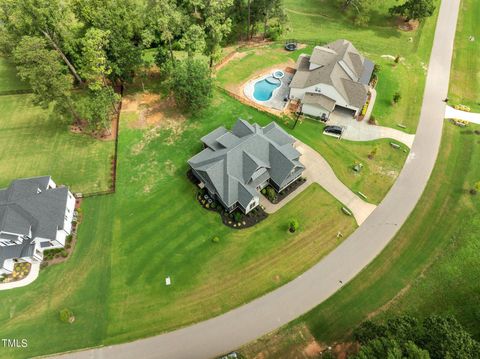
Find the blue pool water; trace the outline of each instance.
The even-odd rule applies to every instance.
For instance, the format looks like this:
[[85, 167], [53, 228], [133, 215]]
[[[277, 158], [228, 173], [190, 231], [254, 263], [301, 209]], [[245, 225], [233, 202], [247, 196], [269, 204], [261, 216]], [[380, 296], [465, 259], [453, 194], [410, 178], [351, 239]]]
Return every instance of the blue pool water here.
[[269, 100], [272, 96], [273, 91], [280, 86], [280, 81], [272, 77], [271, 77], [264, 79], [255, 83], [254, 86], [254, 91], [253, 96], [256, 100], [261, 101], [265, 101]]

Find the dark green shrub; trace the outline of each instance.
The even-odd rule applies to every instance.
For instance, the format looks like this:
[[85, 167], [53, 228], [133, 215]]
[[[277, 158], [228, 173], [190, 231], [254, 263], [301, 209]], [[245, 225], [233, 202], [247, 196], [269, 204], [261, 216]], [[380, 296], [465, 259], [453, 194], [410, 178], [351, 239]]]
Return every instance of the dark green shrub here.
[[237, 223], [242, 221], [243, 218], [243, 214], [241, 212], [237, 211], [234, 214], [234, 219]]
[[299, 223], [297, 219], [293, 218], [292, 218], [289, 223], [289, 230], [292, 234], [293, 233], [297, 231], [299, 227]]
[[277, 195], [277, 194], [273, 187], [267, 187], [267, 197], [270, 201], [274, 201], [276, 199]]

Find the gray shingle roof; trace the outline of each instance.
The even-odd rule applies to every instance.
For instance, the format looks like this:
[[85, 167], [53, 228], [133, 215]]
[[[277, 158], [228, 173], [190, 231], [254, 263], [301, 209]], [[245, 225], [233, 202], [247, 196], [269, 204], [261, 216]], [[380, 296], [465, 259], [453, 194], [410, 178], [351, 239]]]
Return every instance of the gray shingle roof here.
[[[239, 118], [229, 134], [217, 129], [203, 138], [208, 137], [210, 143], [209, 147], [192, 157], [188, 162], [194, 171], [202, 178], [205, 185], [210, 191], [216, 193], [225, 206], [230, 207], [238, 202], [245, 208], [254, 196], [258, 195], [256, 191], [256, 186], [271, 178], [280, 188], [285, 184], [291, 172], [303, 172], [304, 166], [298, 161], [300, 154], [292, 145], [296, 140], [273, 122], [263, 128], [257, 124], [251, 124]], [[220, 134], [216, 141], [212, 141], [213, 135]]]
[[[319, 46], [315, 47], [311, 56], [305, 55], [301, 55], [297, 62], [297, 70], [290, 84], [290, 88], [305, 88], [321, 84], [327, 84], [333, 86], [339, 93], [349, 104], [358, 108], [362, 107], [366, 100], [368, 92], [367, 85], [373, 71], [373, 63], [361, 55], [349, 41], [345, 40], [338, 40], [323, 47]], [[311, 63], [317, 67], [310, 70]]]
[[[0, 190], [0, 231], [15, 233], [22, 236], [29, 236], [29, 239], [25, 239], [22, 244], [7, 246], [0, 246], [0, 267], [2, 266], [5, 259], [27, 256], [33, 250], [34, 244], [32, 244], [33, 240], [38, 237], [52, 240], [56, 238], [57, 230], [63, 228], [68, 196], [68, 187], [47, 188], [50, 181], [50, 176], [39, 177], [16, 180], [12, 182], [8, 188]], [[0, 237], [6, 237], [5, 232]]]

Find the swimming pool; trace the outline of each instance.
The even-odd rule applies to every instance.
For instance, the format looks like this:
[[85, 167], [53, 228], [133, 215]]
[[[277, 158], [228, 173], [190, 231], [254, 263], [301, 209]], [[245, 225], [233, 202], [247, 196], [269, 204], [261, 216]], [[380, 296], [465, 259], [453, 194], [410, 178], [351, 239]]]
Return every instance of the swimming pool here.
[[272, 97], [273, 91], [281, 85], [281, 81], [272, 77], [268, 77], [264, 79], [259, 81], [254, 84], [254, 88], [253, 97], [258, 101], [267, 101]]

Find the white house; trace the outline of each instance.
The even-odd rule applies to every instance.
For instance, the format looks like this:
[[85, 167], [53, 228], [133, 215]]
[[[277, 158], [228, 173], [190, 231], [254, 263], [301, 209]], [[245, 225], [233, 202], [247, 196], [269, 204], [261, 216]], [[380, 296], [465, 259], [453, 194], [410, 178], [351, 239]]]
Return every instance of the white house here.
[[338, 40], [324, 46], [316, 46], [311, 56], [302, 54], [297, 61], [297, 68], [290, 84], [290, 98], [300, 100], [302, 105], [302, 113], [327, 120], [333, 111], [340, 111], [350, 113], [353, 117], [358, 116], [368, 97], [369, 84], [373, 71], [374, 65], [371, 61], [362, 56], [348, 40]]
[[43, 258], [43, 251], [47, 249], [61, 248], [65, 246], [66, 238], [71, 232], [75, 203], [75, 198], [66, 186], [57, 187], [55, 183], [50, 176], [42, 176], [33, 178], [19, 179], [12, 182], [8, 188], [0, 190], [0, 275], [12, 273], [15, 262], [40, 262]]

